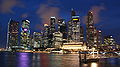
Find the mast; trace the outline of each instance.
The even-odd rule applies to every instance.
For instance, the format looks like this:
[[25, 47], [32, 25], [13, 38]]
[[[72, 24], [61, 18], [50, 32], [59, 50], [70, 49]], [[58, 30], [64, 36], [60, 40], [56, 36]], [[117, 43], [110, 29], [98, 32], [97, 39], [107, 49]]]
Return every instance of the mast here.
[[8, 44], [9, 46], [9, 26], [11, 20], [12, 20], [11, 17], [8, 23], [7, 35], [7, 42], [5, 48], [8, 49], [9, 48]]

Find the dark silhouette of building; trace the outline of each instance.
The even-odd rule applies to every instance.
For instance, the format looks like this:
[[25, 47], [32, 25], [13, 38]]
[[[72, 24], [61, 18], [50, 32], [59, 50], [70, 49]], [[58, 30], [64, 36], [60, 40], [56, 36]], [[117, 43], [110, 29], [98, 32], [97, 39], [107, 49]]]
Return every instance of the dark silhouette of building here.
[[87, 16], [86, 29], [86, 33], [87, 37], [86, 35], [87, 39], [86, 37], [87, 41], [87, 46], [92, 47], [94, 46], [94, 27], [93, 14], [92, 12], [89, 12]]
[[80, 41], [83, 45], [84, 41], [84, 30], [82, 26], [80, 26]]
[[8, 31], [7, 36], [8, 34], [7, 40], [8, 48], [15, 48], [13, 47], [18, 46], [18, 40], [19, 26], [19, 22], [15, 21], [11, 19], [10, 20], [8, 24]]
[[52, 39], [51, 41], [52, 37], [50, 33], [50, 26], [47, 25], [49, 24], [44, 24], [44, 28], [43, 37], [43, 43], [42, 47], [46, 48], [47, 47], [51, 47], [51, 43]]
[[55, 26], [56, 24], [56, 18], [55, 17], [51, 17], [50, 20], [50, 27], [49, 40], [49, 46], [47, 47], [53, 47], [54, 43], [53, 45], [53, 34], [56, 30]]
[[67, 39], [67, 26], [64, 20], [65, 19], [58, 19], [58, 31], [60, 31], [63, 35], [63, 39]]

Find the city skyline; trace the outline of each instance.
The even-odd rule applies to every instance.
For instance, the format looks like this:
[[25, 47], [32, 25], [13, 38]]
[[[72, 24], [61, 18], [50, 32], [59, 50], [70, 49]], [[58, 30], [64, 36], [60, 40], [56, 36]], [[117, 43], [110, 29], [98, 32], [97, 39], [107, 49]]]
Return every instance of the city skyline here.
[[[32, 32], [37, 31], [41, 31], [39, 30], [43, 28], [42, 24], [46, 23], [50, 24], [49, 23], [48, 19], [49, 21], [50, 16], [56, 16], [56, 17], [66, 19], [65, 21], [67, 22], [70, 18], [70, 14], [71, 8], [74, 8], [75, 11], [77, 11], [77, 15], [81, 16], [80, 17], [80, 25], [81, 23], [84, 27], [85, 29], [85, 22], [84, 24], [83, 20], [85, 21], [83, 17], [86, 17], [87, 13], [90, 10], [94, 12], [92, 13], [98, 13], [96, 14], [95, 15], [95, 23], [96, 27], [102, 30], [103, 35], [113, 35], [113, 36], [117, 42], [118, 44], [120, 39], [119, 38], [120, 36], [118, 28], [119, 29], [120, 29], [119, 27], [119, 23], [117, 24], [115, 23], [119, 22], [119, 16], [120, 18], [119, 14], [120, 14], [119, 12], [114, 12], [116, 11], [112, 10], [113, 6], [109, 5], [111, 1], [100, 1], [102, 2], [97, 1], [88, 3], [88, 0], [86, 1], [77, 1], [80, 2], [86, 3], [86, 7], [85, 5], [84, 9], [78, 5], [73, 5], [69, 7], [67, 6], [70, 4], [66, 4], [65, 5], [66, 1], [62, 2], [51, 0], [45, 1], [47, 2], [41, 1], [41, 2], [37, 0], [34, 2], [34, 6], [31, 6], [31, 5], [33, 1], [31, 0], [29, 3], [26, 3], [27, 1], [13, 0], [10, 1], [13, 2], [9, 5], [8, 6], [10, 6], [12, 3], [12, 6], [10, 7], [8, 7], [10, 9], [8, 10], [7, 11], [7, 5], [5, 9], [5, 7], [3, 8], [4, 3], [5, 3], [9, 2], [6, 0], [2, 0], [2, 5], [0, 5], [0, 10], [1, 8], [0, 14], [0, 18], [3, 18], [1, 19], [0, 20], [0, 34], [1, 34], [0, 36], [4, 36], [1, 38], [0, 37], [0, 42], [4, 41], [5, 43], [3, 43], [0, 45], [0, 47], [4, 47], [5, 44], [6, 44], [5, 40], [6, 42], [7, 30], [7, 25], [10, 18], [17, 21], [22, 22], [21, 20], [24, 19], [29, 19], [31, 23], [31, 30]], [[20, 4], [20, 6], [15, 7], [16, 3], [18, 3], [18, 1], [22, 2], [24, 3], [20, 3], [18, 5]], [[116, 5], [120, 3], [114, 4], [117, 2], [112, 1], [115, 7]], [[50, 15], [49, 14], [49, 10], [48, 12], [46, 8], [50, 9]], [[70, 3], [78, 3], [76, 2], [70, 1]], [[62, 4], [61, 6], [61, 3], [64, 4], [65, 7], [64, 8]], [[113, 14], [113, 17], [109, 16], [112, 14]], [[28, 8], [27, 10], [25, 6], [29, 7]], [[20, 9], [20, 11], [15, 10], [17, 9]], [[39, 8], [40, 7], [40, 11], [39, 11], [38, 7]], [[57, 14], [52, 14], [53, 12]], [[49, 18], [45, 17], [47, 16], [49, 16]], [[44, 12], [46, 9], [46, 13]], [[23, 6], [22, 4], [23, 4], [25, 5]], [[38, 13], [37, 10], [37, 8], [38, 9]], [[82, 5], [84, 4], [79, 4]], [[45, 19], [47, 18], [48, 20]], [[24, 4], [25, 2], [26, 4]], [[42, 5], [40, 6], [38, 5]], [[89, 8], [88, 6], [89, 4]], [[113, 8], [115, 9], [117, 8]], [[60, 14], [59, 12], [60, 10]], [[39, 17], [40, 15], [40, 19]], [[57, 4], [54, 4], [55, 3]], [[29, 14], [26, 14], [27, 13]], [[44, 15], [45, 13], [45, 16]], [[21, 15], [23, 16], [20, 16]], [[97, 15], [99, 16], [96, 16]], [[38, 17], [35, 17], [36, 16]], [[41, 20], [43, 21], [40, 21]]]
[[[58, 19], [55, 17], [50, 17], [50, 21], [49, 19], [50, 25], [46, 24], [44, 24], [43, 30], [41, 30], [38, 32], [31, 32], [30, 25], [31, 22], [28, 20], [22, 20], [22, 23], [15, 21], [11, 19], [10, 20], [8, 24], [7, 39], [7, 41], [6, 48], [11, 49], [23, 49], [23, 48], [28, 50], [29, 49], [38, 49], [55, 48], [62, 48], [64, 49], [65, 44], [73, 45], [75, 46], [79, 44], [79, 46], [86, 46], [90, 48], [94, 47], [95, 48], [97, 49], [103, 46], [112, 46], [117, 48], [117, 44], [112, 35], [106, 37], [108, 38], [105, 37], [104, 42], [102, 42], [103, 40], [102, 35], [102, 31], [98, 29], [97, 28], [94, 24], [95, 24], [94, 21], [93, 12], [89, 11], [86, 17], [87, 22], [86, 23], [86, 30], [83, 29], [82, 27], [83, 27], [80, 23], [80, 19], [75, 10], [73, 8], [71, 11], [71, 19], [67, 22], [65, 22], [65, 19]], [[73, 47], [71, 46], [72, 47], [67, 47], [67, 49]], [[82, 48], [80, 47], [79, 47], [80, 49]], [[77, 47], [78, 49], [78, 46]]]

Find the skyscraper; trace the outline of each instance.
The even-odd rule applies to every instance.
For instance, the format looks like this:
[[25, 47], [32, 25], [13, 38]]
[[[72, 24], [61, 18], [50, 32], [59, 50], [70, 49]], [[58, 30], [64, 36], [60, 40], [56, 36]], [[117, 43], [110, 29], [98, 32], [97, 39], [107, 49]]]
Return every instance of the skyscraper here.
[[14, 48], [12, 47], [18, 46], [18, 40], [19, 26], [19, 22], [15, 21], [11, 19], [10, 20], [8, 24], [8, 31], [7, 36], [8, 34], [7, 43], [9, 48]]
[[50, 33], [53, 34], [54, 33], [56, 29], [55, 30], [56, 18], [55, 17], [51, 17], [50, 20]]
[[49, 24], [44, 24], [44, 28], [43, 37], [43, 42], [44, 40], [43, 45], [42, 47], [47, 48], [45, 47], [50, 47], [52, 45], [48, 42], [50, 41], [51, 43], [51, 38], [49, 38], [50, 32], [50, 26], [47, 25]]
[[53, 34], [56, 30], [55, 26], [56, 22], [56, 18], [55, 17], [51, 17], [50, 20], [50, 27], [49, 40], [49, 47], [53, 47], [54, 43], [53, 45]]
[[30, 47], [30, 21], [28, 20], [24, 20], [22, 21], [21, 34], [21, 46], [24, 46], [26, 49], [29, 45]]
[[80, 37], [80, 34], [79, 36], [80, 32], [80, 25], [79, 20], [80, 22], [79, 16], [77, 16], [75, 11], [72, 9], [71, 12], [71, 19], [68, 23], [68, 41], [71, 42], [71, 41], [78, 42]]
[[80, 40], [80, 22], [79, 24], [80, 21], [79, 16], [72, 16], [72, 40], [75, 42], [79, 42]]
[[97, 38], [98, 43], [98, 47], [102, 45], [102, 31], [100, 30], [97, 31], [98, 35], [97, 33], [98, 37]]
[[87, 39], [86, 37], [87, 41], [87, 46], [91, 47], [94, 46], [94, 25], [93, 16], [92, 12], [89, 12], [87, 17], [86, 28], [86, 33], [87, 37], [86, 35]]
[[94, 26], [94, 45], [93, 46], [97, 47], [98, 45], [98, 31]]
[[80, 26], [80, 41], [83, 45], [84, 41], [84, 30], [82, 26]]
[[53, 47], [58, 48], [60, 48], [62, 45], [63, 37], [62, 39], [63, 35], [59, 30], [58, 32], [54, 32], [53, 35], [53, 45], [54, 43]]
[[43, 46], [42, 40], [43, 34], [42, 32], [34, 32], [33, 35], [33, 42], [34, 46], [32, 47], [36, 48], [39, 48]]
[[63, 39], [67, 39], [67, 26], [64, 20], [65, 19], [58, 19], [58, 31], [60, 31], [63, 35], [62, 39], [63, 37]]
[[70, 21], [68, 21], [68, 31], [67, 35], [68, 33], [67, 37], [67, 41], [70, 42], [72, 41], [72, 32], [73, 34], [72, 29], [72, 22]]

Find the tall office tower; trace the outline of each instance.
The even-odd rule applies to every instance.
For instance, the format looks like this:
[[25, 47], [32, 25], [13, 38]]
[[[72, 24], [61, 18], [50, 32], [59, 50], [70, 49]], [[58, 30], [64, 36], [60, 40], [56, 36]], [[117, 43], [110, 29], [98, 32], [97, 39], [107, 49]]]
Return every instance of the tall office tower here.
[[104, 36], [104, 46], [115, 46], [115, 41], [113, 37], [111, 36], [113, 35], [108, 35], [110, 36]]
[[30, 21], [28, 20], [24, 20], [22, 21], [21, 34], [21, 46], [25, 46], [23, 47], [28, 48], [30, 45]]
[[54, 43], [53, 47], [58, 48], [60, 48], [62, 45], [63, 38], [63, 34], [59, 31], [58, 32], [54, 32], [53, 35], [53, 45]]
[[7, 32], [8, 37], [7, 40], [8, 48], [14, 48], [14, 46], [18, 46], [18, 40], [19, 26], [19, 22], [15, 21], [10, 19], [9, 23], [8, 24], [8, 34]]
[[73, 31], [72, 30], [72, 24], [73, 26], [72, 17], [77, 15], [76, 14], [76, 13], [72, 7], [71, 12], [71, 19], [72, 20], [68, 21], [68, 31], [67, 40], [68, 42], [72, 42], [73, 39], [72, 38]]
[[102, 45], [102, 31], [100, 30], [96, 31], [98, 32], [98, 36], [97, 39], [98, 43], [98, 47]]
[[80, 26], [80, 41], [82, 45], [84, 42], [84, 30], [82, 26]]
[[44, 24], [44, 28], [43, 37], [43, 43], [42, 47], [46, 48], [47, 47], [52, 46], [49, 44], [49, 40], [50, 41], [52, 40], [50, 39], [49, 38], [50, 26], [47, 25], [49, 24]]
[[97, 47], [98, 47], [98, 31], [94, 26], [94, 45], [92, 46]]
[[79, 16], [72, 16], [72, 40], [75, 42], [79, 42], [80, 40], [80, 25], [79, 20], [80, 22]]
[[42, 36], [43, 36], [42, 32], [34, 32], [33, 35], [33, 42], [34, 46], [32, 47], [37, 48], [43, 47], [42, 46]]
[[56, 18], [55, 17], [51, 17], [50, 20], [50, 27], [49, 40], [49, 47], [53, 47], [54, 43], [53, 45], [53, 33], [56, 31], [55, 26], [56, 22]]
[[97, 30], [94, 26], [94, 45], [93, 46], [97, 48], [99, 48], [102, 43], [102, 35], [100, 30]]
[[68, 30], [67, 41], [70, 42], [72, 41], [72, 32], [73, 34], [72, 29], [72, 22], [70, 21], [68, 21]]
[[87, 39], [86, 37], [87, 41], [87, 46], [92, 47], [94, 46], [94, 27], [93, 16], [92, 12], [89, 12], [87, 17], [86, 28], [86, 33], [87, 37], [86, 35]]
[[56, 18], [55, 17], [51, 17], [50, 20], [50, 33], [52, 33], [52, 35], [55, 31]]
[[67, 27], [65, 22], [64, 19], [58, 19], [58, 31], [60, 31], [63, 35], [63, 37], [62, 38], [66, 40], [67, 38]]
[[29, 39], [30, 37], [29, 41], [30, 39], [29, 45], [29, 49], [32, 49], [34, 46], [34, 40], [33, 35], [30, 35]]

